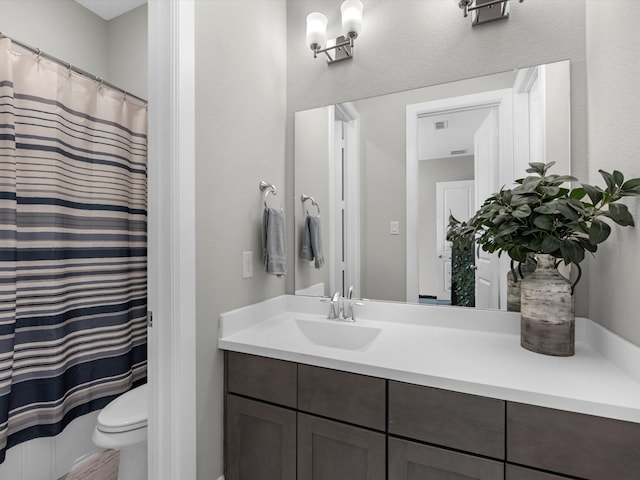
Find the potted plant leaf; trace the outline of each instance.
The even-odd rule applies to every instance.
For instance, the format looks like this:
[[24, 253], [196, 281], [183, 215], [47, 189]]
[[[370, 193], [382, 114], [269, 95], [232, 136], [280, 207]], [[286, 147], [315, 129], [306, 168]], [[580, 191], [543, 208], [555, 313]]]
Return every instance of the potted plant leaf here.
[[523, 263], [535, 256], [538, 265], [534, 273], [521, 281], [521, 343], [524, 348], [541, 353], [562, 356], [574, 355], [574, 319], [572, 285], [555, 270], [558, 263], [578, 265], [584, 260], [586, 252], [594, 254], [611, 233], [610, 221], [621, 226], [634, 226], [633, 218], [626, 205], [618, 202], [624, 197], [640, 195], [640, 177], [626, 180], [619, 170], [612, 173], [600, 170], [605, 183], [604, 188], [583, 183], [577, 188], [566, 187], [566, 182], [578, 182], [573, 176], [547, 174], [554, 163], [530, 163], [529, 176], [517, 180], [513, 189], [502, 189], [485, 200], [481, 207], [468, 222], [459, 222], [454, 227], [453, 240], [471, 235], [484, 251], [501, 253], [506, 252], [513, 260]]

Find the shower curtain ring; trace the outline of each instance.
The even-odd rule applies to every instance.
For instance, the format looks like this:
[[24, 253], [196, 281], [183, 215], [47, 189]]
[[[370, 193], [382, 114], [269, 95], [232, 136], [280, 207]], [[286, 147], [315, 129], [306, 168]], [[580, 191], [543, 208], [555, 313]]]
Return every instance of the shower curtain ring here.
[[71, 77], [72, 71], [72, 65], [69, 63], [67, 66], [67, 73], [69, 77]]
[[40, 48], [36, 48], [36, 60], [39, 61], [40, 61], [42, 52]]

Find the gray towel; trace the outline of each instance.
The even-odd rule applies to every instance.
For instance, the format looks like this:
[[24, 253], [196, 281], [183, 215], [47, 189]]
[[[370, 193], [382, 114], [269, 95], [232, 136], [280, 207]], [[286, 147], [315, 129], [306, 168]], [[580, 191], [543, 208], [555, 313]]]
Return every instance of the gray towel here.
[[320, 218], [307, 215], [305, 221], [302, 239], [301, 258], [309, 261], [314, 260], [314, 265], [316, 269], [320, 269], [324, 262], [322, 250]]
[[286, 256], [285, 233], [285, 223], [283, 214], [277, 210], [272, 208], [265, 208], [263, 216], [263, 259], [267, 273], [279, 276], [286, 275]]

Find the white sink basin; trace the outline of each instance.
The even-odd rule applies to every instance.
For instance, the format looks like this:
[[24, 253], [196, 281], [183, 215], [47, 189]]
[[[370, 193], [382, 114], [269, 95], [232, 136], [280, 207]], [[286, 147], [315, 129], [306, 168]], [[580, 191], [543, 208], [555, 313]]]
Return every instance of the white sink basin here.
[[342, 323], [336, 320], [317, 321], [309, 320], [296, 319], [295, 324], [300, 331], [308, 340], [317, 345], [347, 350], [362, 351], [366, 350], [374, 341], [381, 332], [380, 328], [365, 326], [354, 323]]

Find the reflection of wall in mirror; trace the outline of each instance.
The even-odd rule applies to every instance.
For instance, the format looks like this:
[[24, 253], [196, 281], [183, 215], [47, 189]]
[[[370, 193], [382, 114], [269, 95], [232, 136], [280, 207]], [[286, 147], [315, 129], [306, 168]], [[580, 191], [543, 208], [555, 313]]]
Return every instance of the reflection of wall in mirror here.
[[306, 210], [309, 209], [310, 214], [315, 214], [315, 210], [308, 201], [304, 206], [301, 201], [301, 194], [312, 195], [321, 207], [323, 213], [328, 212], [329, 198], [329, 107], [325, 107], [296, 113], [294, 126], [296, 139], [295, 146], [296, 167], [295, 172], [295, 211], [293, 217], [295, 221], [295, 273], [296, 291], [313, 285], [324, 284], [325, 288], [324, 295], [329, 295], [329, 261], [329, 227], [326, 214], [322, 219], [321, 235], [325, 262], [321, 269], [314, 268], [314, 263], [300, 259], [301, 242]]
[[[506, 72], [497, 74], [371, 98], [353, 102], [360, 114], [361, 208], [361, 277], [363, 297], [385, 300], [406, 301], [406, 140], [406, 105], [512, 87], [515, 72]], [[400, 235], [389, 235], [389, 221], [400, 220]], [[435, 221], [432, 226], [435, 232]]]
[[419, 223], [418, 227], [419, 237], [419, 295], [437, 296], [438, 289], [437, 280], [438, 269], [436, 252], [437, 248], [436, 227], [437, 216], [436, 205], [436, 183], [441, 182], [446, 182], [464, 180], [472, 180], [474, 176], [474, 158], [471, 154], [457, 157], [426, 160], [419, 162]]
[[546, 136], [545, 141], [547, 162], [555, 161], [557, 165], [552, 173], [564, 175], [571, 173], [571, 144], [570, 125], [571, 109], [569, 100], [570, 96], [570, 67], [569, 62], [558, 62], [545, 65], [545, 106], [546, 110], [545, 125]]

